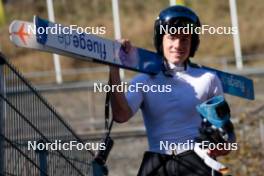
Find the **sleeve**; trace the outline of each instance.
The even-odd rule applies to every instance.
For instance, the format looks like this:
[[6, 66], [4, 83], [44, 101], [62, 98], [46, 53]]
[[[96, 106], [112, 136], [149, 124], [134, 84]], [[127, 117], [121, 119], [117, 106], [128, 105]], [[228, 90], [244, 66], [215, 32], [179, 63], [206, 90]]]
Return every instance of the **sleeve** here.
[[137, 76], [132, 80], [128, 86], [127, 92], [126, 95], [127, 102], [133, 113], [133, 116], [137, 112], [143, 102], [143, 93], [141, 89], [137, 89], [137, 85], [140, 84], [144, 84], [145, 80], [141, 78], [143, 77]]
[[211, 98], [215, 96], [221, 95], [225, 96], [224, 95], [222, 84], [220, 80], [217, 75], [213, 73], [212, 76], [210, 85], [209, 89], [209, 93], [208, 98]]

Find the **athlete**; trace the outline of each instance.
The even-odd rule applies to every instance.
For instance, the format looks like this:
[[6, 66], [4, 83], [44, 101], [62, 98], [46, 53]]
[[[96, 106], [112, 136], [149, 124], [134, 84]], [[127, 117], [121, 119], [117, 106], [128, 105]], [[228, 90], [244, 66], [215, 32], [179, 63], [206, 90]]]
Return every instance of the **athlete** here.
[[[190, 58], [193, 57], [199, 45], [199, 36], [196, 32], [190, 33], [184, 32], [184, 26], [190, 29], [201, 26], [198, 16], [189, 8], [182, 6], [172, 6], [161, 11], [154, 24], [154, 44], [158, 54], [162, 56], [163, 60], [163, 69], [158, 75], [152, 75], [140, 74], [133, 78], [130, 85], [137, 86], [139, 82], [145, 86], [151, 86], [156, 85], [161, 87], [165, 85], [170, 85], [170, 91], [143, 91], [143, 89], [137, 89], [137, 91], [119, 92], [113, 92], [111, 102], [114, 120], [120, 123], [127, 122], [140, 108], [142, 112], [148, 140], [149, 150], [145, 152], [138, 174], [139, 176], [174, 175], [180, 176], [203, 175], [211, 175], [211, 168], [206, 165], [200, 157], [195, 154], [191, 145], [188, 147], [180, 147], [174, 148], [165, 146], [173, 146], [194, 141], [199, 134], [199, 129], [201, 125], [201, 118], [196, 109], [196, 106], [215, 96], [223, 95], [222, 87], [219, 78], [213, 73], [199, 67], [191, 63]], [[121, 85], [118, 67], [111, 67], [110, 72], [112, 84]], [[227, 154], [230, 151], [222, 150], [212, 150], [209, 154], [214, 157]], [[132, 47], [128, 40], [121, 40], [124, 49], [128, 54]], [[175, 30], [167, 30], [165, 29], [179, 29], [177, 33]], [[215, 171], [214, 175], [222, 175]]]

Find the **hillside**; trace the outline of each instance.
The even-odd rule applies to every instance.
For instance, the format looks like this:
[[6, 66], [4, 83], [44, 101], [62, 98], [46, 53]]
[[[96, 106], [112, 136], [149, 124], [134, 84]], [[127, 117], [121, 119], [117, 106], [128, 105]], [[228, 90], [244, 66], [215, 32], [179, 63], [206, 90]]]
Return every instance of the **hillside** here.
[[[22, 1], [8, 0], [5, 6], [5, 12], [7, 20], [6, 26], [2, 27], [0, 31], [0, 37], [2, 51], [8, 56], [13, 59], [13, 62], [24, 72], [44, 71], [53, 69], [52, 55], [48, 54], [15, 47], [9, 40], [8, 35], [8, 26], [12, 20], [16, 19], [32, 21], [33, 15], [38, 15], [47, 19], [46, 1], [24, 0]], [[153, 22], [160, 10], [169, 5], [169, 0], [147, 0], [145, 1], [136, 0], [132, 1], [120, 1], [120, 6], [121, 26], [122, 36], [131, 40], [134, 45], [154, 50], [152, 43], [153, 29]], [[66, 25], [75, 24], [79, 26], [106, 26], [106, 34], [102, 36], [113, 40], [113, 30], [111, 5], [111, 1], [99, 0], [79, 0], [74, 2], [69, 0], [64, 0], [60, 1], [54, 1], [55, 15], [56, 21]], [[263, 53], [262, 49], [264, 45], [264, 34], [263, 30], [264, 25], [263, 21], [264, 15], [262, 12], [264, 5], [261, 0], [248, 1], [246, 0], [237, 0], [242, 53], [245, 54], [252, 54]], [[202, 0], [188, 0], [186, 5], [196, 10], [203, 24], [207, 24], [211, 26], [231, 26], [229, 10], [229, 0], [220, 1]], [[196, 56], [196, 60], [206, 60], [213, 65], [219, 62], [211, 58], [230, 57], [234, 56], [232, 35], [206, 35], [201, 35], [201, 44]], [[71, 59], [61, 59], [62, 69], [92, 66], [97, 65]], [[247, 64], [252, 65], [249, 61]]]

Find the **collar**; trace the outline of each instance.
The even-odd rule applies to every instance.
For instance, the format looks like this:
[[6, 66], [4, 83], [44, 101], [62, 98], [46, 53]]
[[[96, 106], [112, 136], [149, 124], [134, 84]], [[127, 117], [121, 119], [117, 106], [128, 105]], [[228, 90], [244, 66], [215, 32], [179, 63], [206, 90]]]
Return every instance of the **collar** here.
[[184, 73], [187, 71], [188, 71], [189, 67], [188, 63], [179, 65], [174, 64], [170, 63], [164, 63], [164, 67], [165, 67], [164, 73], [169, 76], [175, 76], [179, 74]]

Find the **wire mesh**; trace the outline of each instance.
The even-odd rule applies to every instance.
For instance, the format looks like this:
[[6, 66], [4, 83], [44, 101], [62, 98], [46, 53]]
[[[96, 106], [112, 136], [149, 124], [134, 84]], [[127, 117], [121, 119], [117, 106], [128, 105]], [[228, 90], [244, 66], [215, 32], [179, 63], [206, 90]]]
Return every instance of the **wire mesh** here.
[[61, 150], [53, 150], [41, 151], [29, 149], [29, 142], [38, 144], [40, 142], [44, 144], [48, 143], [52, 143], [59, 140], [62, 144], [71, 141], [76, 141], [85, 144], [56, 111], [34, 88], [5, 57], [1, 54], [1, 92], [0, 96], [1, 106], [1, 130], [1, 144], [3, 152], [2, 158], [4, 162], [0, 162], [3, 168], [1, 175], [23, 175], [28, 176], [43, 175], [54, 175], [58, 176], [63, 175], [90, 175], [92, 168], [91, 164], [94, 154], [92, 151], [86, 150], [69, 150], [65, 151]]

